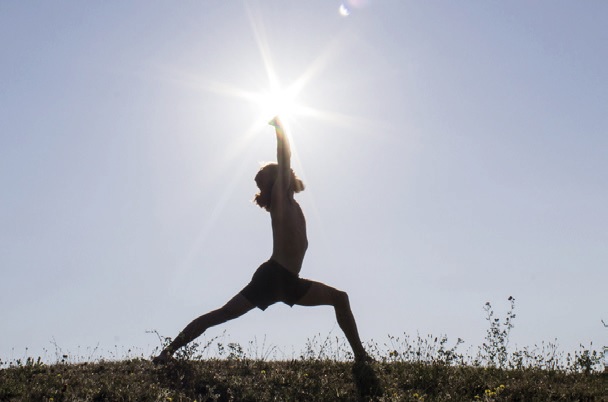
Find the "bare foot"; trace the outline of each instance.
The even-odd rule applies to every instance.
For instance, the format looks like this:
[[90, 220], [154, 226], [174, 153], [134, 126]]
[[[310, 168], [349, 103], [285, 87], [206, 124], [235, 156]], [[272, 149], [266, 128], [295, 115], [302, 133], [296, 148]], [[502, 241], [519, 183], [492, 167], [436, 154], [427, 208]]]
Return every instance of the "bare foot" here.
[[375, 360], [366, 353], [354, 357], [356, 358], [355, 359], [355, 364], [367, 364], [375, 362], [373, 361]]
[[160, 354], [152, 359], [152, 362], [156, 365], [164, 365], [174, 360], [174, 358], [165, 350], [163, 350]]
[[362, 355], [361, 358], [355, 360], [355, 363], [352, 368], [352, 372], [357, 390], [362, 400], [374, 400], [378, 397], [383, 395], [384, 393], [383, 387], [373, 368], [372, 364], [368, 364], [374, 360], [368, 356], [364, 359]]

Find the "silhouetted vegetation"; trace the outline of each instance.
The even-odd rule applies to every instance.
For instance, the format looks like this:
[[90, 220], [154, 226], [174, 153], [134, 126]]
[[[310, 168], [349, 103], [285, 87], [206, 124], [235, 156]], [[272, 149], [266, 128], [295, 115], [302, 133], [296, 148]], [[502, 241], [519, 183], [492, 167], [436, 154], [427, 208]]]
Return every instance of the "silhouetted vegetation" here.
[[[46, 364], [41, 358], [0, 362], [0, 401], [311, 401], [608, 401], [608, 374], [603, 372], [599, 352], [583, 347], [577, 352], [563, 354], [551, 343], [511, 352], [507, 342], [515, 319], [514, 300], [510, 297], [511, 307], [504, 320], [495, 317], [492, 307], [488, 302], [485, 308], [489, 325], [484, 343], [473, 353], [462, 354], [459, 349], [464, 342], [459, 339], [451, 346], [446, 336], [390, 337], [381, 345], [374, 341], [366, 345], [375, 362], [352, 364], [350, 348], [339, 338], [315, 337], [307, 342], [305, 349], [298, 358], [286, 360], [269, 360], [274, 348], [251, 342], [247, 349], [236, 343], [223, 344], [216, 337], [203, 345], [193, 343], [181, 350], [174, 360], [165, 365], [155, 366], [144, 356], [117, 361], [73, 362], [70, 356], [57, 351], [55, 364]], [[159, 350], [171, 340], [153, 331], [160, 338]], [[214, 357], [207, 357], [213, 348]]]
[[512, 370], [495, 368], [464, 366], [452, 366], [441, 363], [379, 362], [369, 365], [382, 385], [382, 393], [372, 398], [374, 390], [357, 388], [359, 377], [355, 377], [352, 363], [327, 360], [270, 361], [252, 360], [221, 360], [197, 361], [177, 360], [165, 366], [155, 367], [147, 360], [136, 359], [128, 361], [46, 365], [29, 362], [0, 370], [0, 401], [257, 401], [343, 401], [366, 400], [391, 401], [421, 401], [474, 400], [495, 401], [510, 400], [533, 401], [605, 401], [608, 396], [607, 391], [608, 377], [602, 373], [569, 373], [561, 371], [530, 368]]

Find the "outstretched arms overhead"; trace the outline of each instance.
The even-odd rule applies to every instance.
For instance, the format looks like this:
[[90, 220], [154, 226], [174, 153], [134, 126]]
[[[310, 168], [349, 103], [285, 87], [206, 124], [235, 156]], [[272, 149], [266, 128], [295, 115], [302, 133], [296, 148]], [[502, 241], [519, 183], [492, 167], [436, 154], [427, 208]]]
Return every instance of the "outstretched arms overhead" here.
[[277, 160], [279, 167], [283, 167], [290, 168], [290, 163], [291, 153], [289, 140], [286, 133], [283, 125], [279, 118], [275, 117], [268, 123], [275, 128], [277, 143]]
[[270, 121], [269, 124], [275, 127], [277, 142], [277, 161], [279, 170], [277, 179], [280, 179], [288, 187], [291, 176], [291, 151], [288, 137], [282, 124], [278, 117], [276, 117]]

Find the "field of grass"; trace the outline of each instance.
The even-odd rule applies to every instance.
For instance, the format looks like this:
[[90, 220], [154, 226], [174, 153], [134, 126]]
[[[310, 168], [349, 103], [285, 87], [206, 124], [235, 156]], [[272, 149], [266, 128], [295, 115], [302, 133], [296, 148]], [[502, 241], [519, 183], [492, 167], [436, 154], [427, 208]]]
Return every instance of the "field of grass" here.
[[[474, 351], [459, 352], [463, 341], [459, 339], [451, 345], [446, 336], [411, 337], [406, 334], [400, 337], [389, 336], [385, 343], [368, 342], [366, 348], [375, 361], [363, 364], [352, 363], [352, 355], [343, 339], [319, 336], [309, 340], [299, 357], [289, 359], [273, 357], [273, 348], [251, 342], [248, 349], [234, 343], [223, 344], [217, 337], [201, 345], [195, 341], [177, 352], [176, 359], [163, 366], [154, 366], [147, 356], [125, 356], [121, 359], [110, 353], [111, 360], [79, 358], [64, 353], [56, 346], [56, 361], [50, 364], [40, 359], [27, 358], [0, 362], [0, 401], [301, 401], [608, 401], [608, 373], [604, 371], [600, 353], [591, 347], [564, 354], [552, 343], [516, 350], [509, 348], [509, 336], [515, 316], [513, 299], [509, 298], [511, 308], [505, 319], [496, 318], [490, 304], [485, 307], [489, 326], [484, 343]], [[153, 331], [158, 337], [160, 345], [155, 354], [171, 340]]]
[[604, 373], [569, 373], [562, 371], [535, 369], [506, 369], [465, 366], [451, 366], [440, 363], [378, 362], [358, 367], [352, 363], [327, 360], [265, 361], [258, 360], [216, 359], [204, 361], [178, 360], [165, 366], [156, 367], [148, 360], [135, 359], [126, 361], [46, 365], [33, 362], [0, 370], [0, 401], [278, 401], [355, 401], [359, 400], [392, 401], [608, 401], [608, 375]]

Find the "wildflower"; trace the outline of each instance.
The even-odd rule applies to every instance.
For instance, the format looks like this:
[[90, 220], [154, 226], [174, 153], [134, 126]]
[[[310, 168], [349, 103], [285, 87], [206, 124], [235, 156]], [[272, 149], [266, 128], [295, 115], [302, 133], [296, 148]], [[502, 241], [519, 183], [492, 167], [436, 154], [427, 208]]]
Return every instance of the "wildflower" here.
[[504, 390], [506, 388], [505, 385], [502, 384], [498, 387], [502, 390]]
[[266, 374], [266, 370], [261, 370], [261, 374]]
[[497, 393], [490, 389], [486, 389], [485, 392], [486, 396], [489, 397], [493, 397], [497, 395]]

